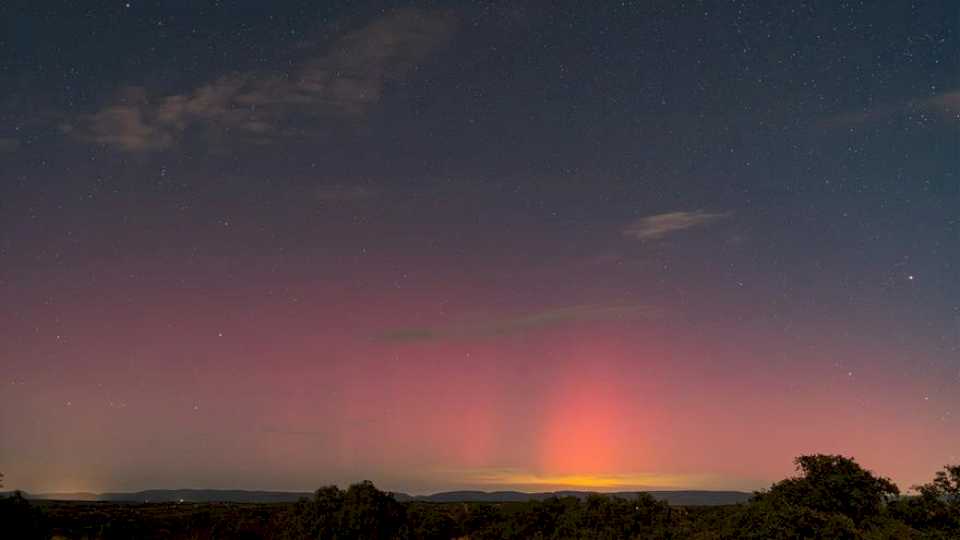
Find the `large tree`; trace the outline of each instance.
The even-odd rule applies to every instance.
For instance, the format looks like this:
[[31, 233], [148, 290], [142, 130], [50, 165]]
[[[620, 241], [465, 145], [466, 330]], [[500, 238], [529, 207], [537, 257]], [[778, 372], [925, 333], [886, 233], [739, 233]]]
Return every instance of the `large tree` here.
[[349, 486], [345, 492], [334, 486], [325, 487], [316, 491], [313, 499], [303, 499], [296, 504], [287, 515], [283, 527], [288, 538], [324, 538], [375, 540], [396, 538], [405, 521], [404, 508], [391, 494], [378, 490], [369, 480]]
[[899, 495], [899, 489], [892, 481], [863, 468], [851, 458], [839, 455], [814, 454], [797, 457], [795, 461], [799, 476], [777, 482], [767, 491], [758, 494], [756, 498], [831, 514], [841, 514], [858, 524], [869, 518], [878, 517], [885, 502]]
[[914, 497], [908, 497], [897, 501], [891, 508], [891, 513], [897, 518], [918, 529], [926, 531], [936, 530], [950, 533], [955, 537], [960, 537], [960, 465], [949, 465], [936, 473], [932, 481], [914, 488], [919, 494]]

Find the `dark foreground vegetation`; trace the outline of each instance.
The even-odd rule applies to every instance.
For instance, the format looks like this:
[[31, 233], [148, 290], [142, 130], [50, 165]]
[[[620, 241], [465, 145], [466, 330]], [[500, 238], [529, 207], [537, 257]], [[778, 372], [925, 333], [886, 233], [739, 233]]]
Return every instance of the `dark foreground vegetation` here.
[[960, 466], [946, 466], [931, 482], [917, 488], [917, 495], [902, 496], [895, 484], [860, 467], [853, 460], [841, 456], [815, 455], [797, 458], [798, 475], [776, 483], [744, 504], [714, 507], [672, 507], [643, 493], [631, 498], [591, 495], [583, 499], [568, 497], [516, 503], [455, 503], [399, 502], [367, 481], [343, 490], [329, 486], [294, 504], [143, 504], [48, 502], [32, 503], [17, 495], [0, 500], [0, 537], [15, 539], [280, 539], [549, 539], [689, 538], [694, 539], [960, 539]]

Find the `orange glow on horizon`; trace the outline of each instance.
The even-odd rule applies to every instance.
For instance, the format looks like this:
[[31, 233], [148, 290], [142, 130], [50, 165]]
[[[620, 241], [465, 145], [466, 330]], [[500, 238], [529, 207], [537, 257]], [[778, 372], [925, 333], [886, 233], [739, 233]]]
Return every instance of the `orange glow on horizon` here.
[[585, 481], [600, 482], [594, 486], [605, 487], [611, 482], [602, 478], [616, 478], [619, 471], [642, 469], [646, 444], [640, 439], [638, 427], [646, 426], [648, 413], [640, 414], [631, 404], [630, 393], [623, 378], [617, 373], [616, 360], [624, 355], [618, 350], [599, 350], [593, 346], [586, 350], [577, 351], [560, 369], [560, 376], [548, 395], [539, 465], [549, 478], [566, 479], [576, 486], [586, 486]]
[[710, 483], [711, 477], [700, 475], [659, 474], [655, 473], [641, 474], [576, 474], [544, 475], [515, 471], [474, 472], [470, 479], [478, 484], [503, 488], [512, 488], [542, 490], [573, 489], [607, 490], [654, 489], [693, 489], [706, 487]]

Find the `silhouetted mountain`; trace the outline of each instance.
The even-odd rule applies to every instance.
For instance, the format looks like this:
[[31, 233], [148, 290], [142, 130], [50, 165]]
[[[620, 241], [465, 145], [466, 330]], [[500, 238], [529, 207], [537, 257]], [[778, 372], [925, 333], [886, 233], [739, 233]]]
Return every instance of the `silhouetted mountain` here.
[[174, 489], [172, 490], [149, 490], [134, 492], [96, 493], [46, 493], [34, 494], [24, 493], [25, 498], [37, 500], [124, 502], [140, 503], [149, 502], [224, 502], [247, 503], [269, 503], [294, 502], [303, 497], [310, 497], [313, 493], [305, 492], [255, 491], [239, 490], [183, 489]]
[[[554, 496], [561, 497], [573, 496], [582, 499], [596, 492], [586, 491], [568, 491], [532, 493], [513, 491], [497, 491], [493, 492], [475, 491], [458, 491], [444, 492], [423, 496], [408, 496], [401, 494], [394, 494], [398, 500], [412, 500], [432, 502], [522, 502], [532, 500], [543, 500]], [[712, 505], [735, 504], [744, 502], [750, 498], [750, 493], [735, 491], [688, 491], [651, 491], [647, 492], [657, 499], [662, 500], [674, 505]], [[636, 492], [616, 492], [604, 494], [630, 499], [636, 496]]]
[[[21, 491], [21, 493], [26, 499], [41, 500], [76, 501], [97, 501], [101, 495], [96, 493], [88, 492], [51, 493], [47, 493], [33, 494]], [[12, 495], [15, 491], [5, 491], [0, 493], [0, 497], [6, 497]]]
[[[294, 502], [303, 497], [312, 497], [312, 492], [302, 492], [192, 489], [175, 489], [171, 490], [149, 490], [125, 493], [64, 493], [24, 494], [27, 498], [41, 500], [128, 502], [223, 502], [246, 503], [273, 503]], [[585, 491], [565, 491], [534, 493], [514, 491], [497, 491], [491, 492], [463, 490], [415, 496], [402, 493], [393, 493], [397, 501], [450, 502], [522, 502], [532, 500], [541, 500], [554, 496], [562, 497], [571, 496], [583, 499], [595, 492]], [[683, 491], [649, 491], [652, 496], [673, 505], [721, 505], [745, 502], [752, 494], [738, 491], [705, 491], [687, 490]], [[636, 492], [618, 492], [605, 494], [628, 498], [634, 497]]]

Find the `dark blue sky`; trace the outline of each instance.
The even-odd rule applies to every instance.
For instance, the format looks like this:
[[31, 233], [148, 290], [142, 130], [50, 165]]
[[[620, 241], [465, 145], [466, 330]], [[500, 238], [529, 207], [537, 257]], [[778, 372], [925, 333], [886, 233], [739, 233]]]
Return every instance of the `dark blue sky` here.
[[[0, 395], [0, 465], [12, 485], [33, 488], [163, 487], [170, 453], [180, 456], [173, 485], [224, 485], [252, 459], [279, 463], [244, 487], [298, 487], [304, 471], [336, 481], [376, 476], [390, 488], [411, 490], [535, 478], [561, 485], [577, 475], [619, 474], [625, 486], [649, 473], [669, 484], [756, 487], [788, 468], [791, 456], [810, 449], [849, 452], [905, 481], [920, 481], [958, 452], [960, 428], [960, 84], [957, 7], [951, 2], [358, 3], [356, 2], [7, 2], [0, 9], [0, 291], [5, 388]], [[749, 449], [765, 423], [810, 422], [801, 439], [772, 437], [769, 448]], [[146, 432], [120, 404], [155, 422], [164, 453], [149, 445], [142, 460], [97, 461], [143, 448]], [[427, 411], [469, 411], [464, 427], [487, 438], [455, 437], [456, 415], [433, 417], [408, 399], [429, 395]], [[569, 401], [607, 432], [579, 431], [577, 416], [554, 401], [572, 391]], [[381, 464], [369, 449], [397, 443], [418, 454]], [[708, 405], [752, 396], [786, 416], [762, 419], [755, 404]], [[709, 437], [729, 438], [714, 461], [696, 456]], [[365, 427], [345, 427], [325, 413], [335, 404]], [[649, 437], [623, 426], [650, 409]], [[411, 370], [380, 377], [381, 361], [401, 359]], [[660, 388], [644, 403], [619, 384]], [[182, 437], [215, 441], [195, 452], [173, 442]], [[336, 398], [306, 390], [318, 380], [337, 387]], [[583, 369], [587, 391], [565, 387]], [[626, 447], [662, 447], [630, 459]], [[67, 455], [48, 449], [54, 440], [77, 450]], [[451, 388], [476, 398], [467, 407]]]

